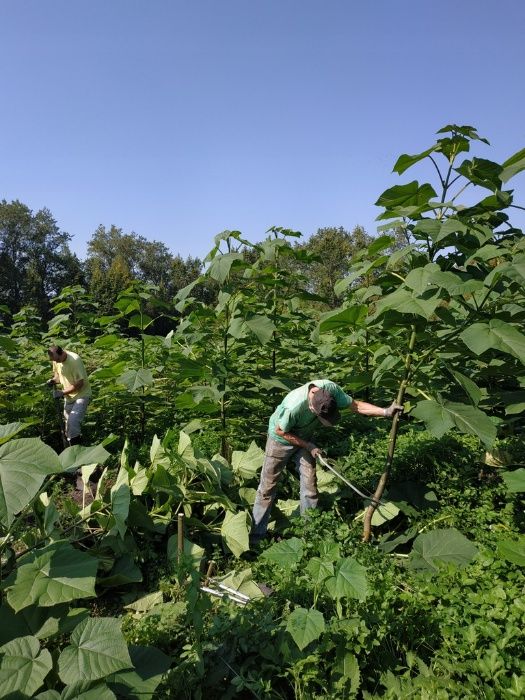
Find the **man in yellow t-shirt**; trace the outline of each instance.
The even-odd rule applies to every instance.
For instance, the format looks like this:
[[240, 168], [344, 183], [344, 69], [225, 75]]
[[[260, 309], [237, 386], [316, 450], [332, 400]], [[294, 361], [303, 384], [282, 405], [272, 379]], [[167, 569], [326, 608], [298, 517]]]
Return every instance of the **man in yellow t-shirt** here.
[[53, 377], [48, 383], [53, 384], [60, 384], [63, 389], [53, 391], [54, 398], [64, 397], [64, 416], [66, 436], [70, 445], [81, 444], [81, 424], [84, 418], [92, 395], [89, 380], [83, 363], [79, 355], [71, 351], [66, 351], [58, 345], [52, 345], [48, 350], [48, 355], [52, 363]]

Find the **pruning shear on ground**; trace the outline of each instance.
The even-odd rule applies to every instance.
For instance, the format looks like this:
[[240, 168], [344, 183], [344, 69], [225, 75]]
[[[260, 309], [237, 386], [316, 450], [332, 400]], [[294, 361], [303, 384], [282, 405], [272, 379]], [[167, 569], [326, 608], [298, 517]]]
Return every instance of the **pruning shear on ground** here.
[[210, 595], [223, 599], [227, 599], [239, 605], [245, 606], [250, 600], [250, 597], [228, 586], [223, 583], [210, 578], [207, 582], [208, 585], [200, 586], [200, 591], [207, 593]]
[[321, 465], [329, 470], [333, 473], [357, 494], [364, 499], [369, 501], [373, 504], [380, 505], [386, 505], [385, 501], [375, 499], [370, 495], [366, 495], [355, 486], [349, 481], [339, 472], [320, 454], [318, 454], [317, 459], [321, 464]]

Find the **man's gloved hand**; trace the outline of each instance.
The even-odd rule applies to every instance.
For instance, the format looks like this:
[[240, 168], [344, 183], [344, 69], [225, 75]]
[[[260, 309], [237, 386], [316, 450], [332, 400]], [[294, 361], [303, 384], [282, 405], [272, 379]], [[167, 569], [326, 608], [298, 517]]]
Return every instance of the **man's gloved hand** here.
[[317, 447], [316, 445], [312, 443], [308, 443], [308, 449], [314, 459], [323, 454], [323, 453], [322, 449]]
[[52, 378], [48, 380], [47, 379], [46, 385], [49, 387], [54, 387], [56, 383], [54, 379]]
[[388, 407], [383, 409], [384, 411], [384, 417], [391, 418], [393, 417], [395, 413], [399, 412], [399, 413], [403, 412], [403, 406], [395, 402], [391, 402], [393, 403]]
[[64, 394], [65, 393], [61, 390], [54, 390], [53, 393], [53, 398], [63, 398]]

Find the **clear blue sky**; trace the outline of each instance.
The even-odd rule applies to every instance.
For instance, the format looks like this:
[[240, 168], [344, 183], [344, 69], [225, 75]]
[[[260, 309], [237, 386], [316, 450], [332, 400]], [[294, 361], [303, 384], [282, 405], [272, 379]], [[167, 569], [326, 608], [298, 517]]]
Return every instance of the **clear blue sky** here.
[[[323, 226], [362, 226], [374, 234], [377, 196], [387, 187], [427, 175], [414, 169], [400, 178], [390, 170], [400, 153], [416, 153], [433, 143], [436, 130], [447, 123], [472, 124], [493, 144], [476, 153], [500, 162], [525, 145], [525, 1], [500, 0], [496, 3], [472, 0], [375, 0], [368, 2], [334, 0], [0, 0], [0, 56], [2, 68], [0, 123], [0, 199], [19, 199], [35, 210], [48, 206], [62, 229], [74, 236], [70, 247], [83, 258], [89, 238], [99, 224], [114, 225], [166, 243], [173, 253], [203, 257], [212, 246], [213, 236], [224, 229], [238, 229], [255, 242], [274, 224], [310, 234]], [[511, 181], [517, 192], [525, 192], [525, 172]], [[519, 211], [515, 223], [524, 225]]]

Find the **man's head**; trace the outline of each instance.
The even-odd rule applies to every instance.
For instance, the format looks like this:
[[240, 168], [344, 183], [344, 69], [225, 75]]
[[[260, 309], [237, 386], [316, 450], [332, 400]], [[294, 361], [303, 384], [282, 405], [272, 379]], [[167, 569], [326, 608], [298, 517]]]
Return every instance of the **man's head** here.
[[62, 362], [66, 359], [67, 355], [65, 351], [63, 350], [61, 346], [53, 345], [48, 348], [48, 355], [51, 360], [55, 362]]
[[324, 426], [332, 426], [336, 424], [339, 419], [340, 413], [335, 398], [327, 391], [321, 388], [314, 389], [310, 399], [310, 408]]

